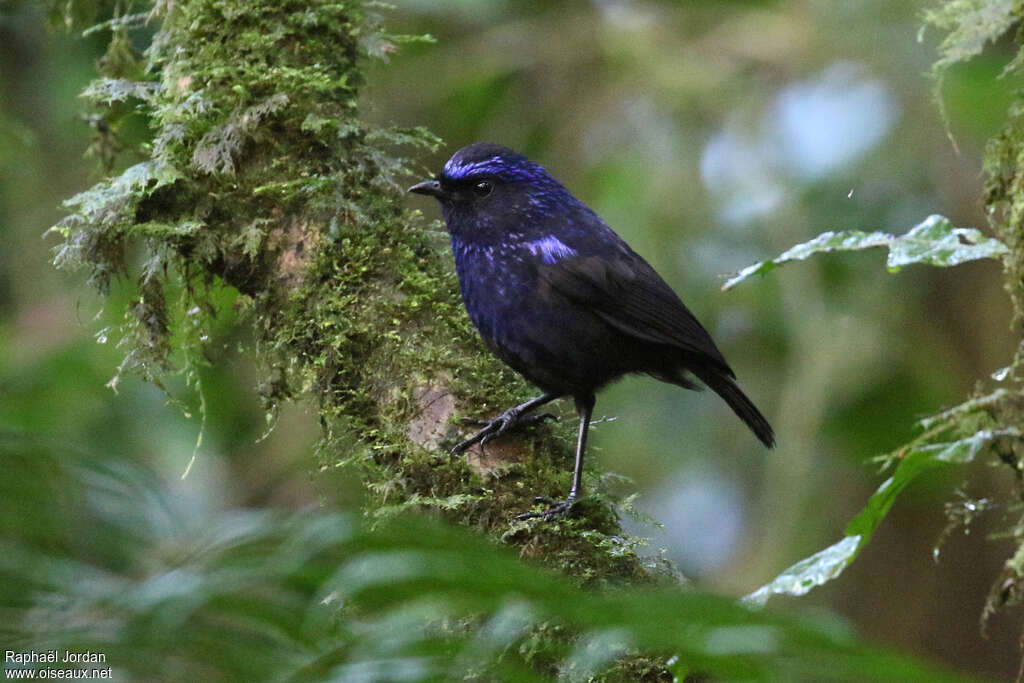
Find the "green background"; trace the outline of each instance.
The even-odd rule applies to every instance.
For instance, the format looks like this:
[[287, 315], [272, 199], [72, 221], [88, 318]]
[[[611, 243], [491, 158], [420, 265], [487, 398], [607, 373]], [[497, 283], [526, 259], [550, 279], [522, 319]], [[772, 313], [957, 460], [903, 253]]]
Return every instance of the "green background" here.
[[[984, 227], [979, 154], [1000, 125], [1017, 82], [996, 78], [1013, 49], [1001, 44], [948, 74], [942, 96], [950, 121], [944, 127], [928, 76], [938, 36], [920, 31], [922, 4], [883, 2], [436, 2], [402, 2], [386, 19], [394, 32], [435, 35], [437, 43], [404, 45], [385, 62], [369, 61], [362, 103], [365, 118], [381, 124], [425, 125], [446, 141], [420, 168], [431, 175], [456, 148], [480, 139], [500, 142], [532, 155], [601, 215], [666, 278], [712, 333], [746, 390], [773, 422], [780, 447], [768, 453], [712, 393], [694, 394], [644, 378], [629, 378], [601, 394], [595, 415], [617, 418], [594, 427], [592, 452], [602, 469], [627, 475], [640, 495], [635, 503], [665, 527], [635, 526], [700, 586], [727, 595], [744, 595], [798, 559], [834, 541], [881, 480], [868, 460], [914, 436], [914, 419], [956, 402], [1011, 358], [1010, 308], [996, 263], [981, 262], [944, 270], [915, 267], [887, 275], [881, 251], [830, 256], [787, 267], [723, 293], [724, 276], [830, 229], [905, 231], [933, 212], [949, 216], [956, 225]], [[314, 410], [288, 405], [269, 437], [253, 388], [258, 380], [227, 320], [204, 377], [208, 417], [196, 465], [182, 482], [200, 427], [156, 388], [131, 378], [105, 389], [122, 356], [113, 343], [97, 343], [98, 333], [119, 321], [131, 284], [120, 283], [106, 303], [77, 276], [53, 270], [47, 228], [62, 217], [60, 202], [93, 183], [102, 174], [97, 160], [83, 155], [93, 137], [79, 93], [92, 76], [109, 36], [54, 31], [44, 10], [25, 2], [0, 9], [0, 429], [99, 457], [142, 461], [162, 472], [177, 495], [244, 506], [302, 507], [328, 497], [355, 506], [359, 487], [313, 473]], [[912, 487], [843, 578], [797, 601], [837, 612], [864, 637], [974, 673], [1007, 678], [1017, 672], [1019, 619], [1012, 613], [994, 617], [984, 639], [977, 618], [1009, 545], [984, 538], [999, 520], [984, 519], [946, 539], [936, 564], [932, 551], [944, 527], [943, 501], [1010, 487], [1000, 473], [979, 464], [966, 474], [936, 475]], [[145, 130], [123, 133], [126, 164]], [[168, 390], [194, 409], [195, 397], [172, 383]], [[438, 215], [431, 201], [410, 197], [429, 219]]]

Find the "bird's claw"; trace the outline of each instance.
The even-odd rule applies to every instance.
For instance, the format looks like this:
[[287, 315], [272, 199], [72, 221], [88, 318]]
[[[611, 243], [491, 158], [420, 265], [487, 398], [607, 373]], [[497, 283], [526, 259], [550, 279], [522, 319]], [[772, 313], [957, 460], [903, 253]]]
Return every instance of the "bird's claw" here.
[[533, 500], [535, 504], [544, 504], [548, 506], [544, 511], [523, 513], [515, 517], [516, 520], [524, 520], [542, 517], [545, 521], [549, 521], [554, 517], [569, 514], [577, 501], [575, 497], [571, 496], [563, 501], [555, 501], [546, 497], [537, 497]]
[[[545, 412], [534, 415], [524, 415], [515, 420], [512, 426], [526, 426], [539, 423], [549, 419], [555, 421], [561, 419], [556, 414], [549, 412]], [[496, 421], [502, 420], [503, 415], [489, 421], [476, 418], [463, 417], [458, 420], [459, 424], [473, 426], [487, 426]]]
[[517, 422], [515, 426], [529, 426], [542, 423], [546, 420], [558, 421], [559, 417], [553, 413], [549, 412], [545, 412], [539, 414], [523, 416]]
[[558, 416], [549, 412], [533, 415], [522, 415], [513, 409], [505, 412], [488, 422], [472, 419], [463, 420], [464, 424], [486, 425], [481, 430], [471, 437], [455, 445], [451, 450], [450, 454], [459, 454], [478, 443], [482, 446], [491, 440], [515, 428], [536, 424], [548, 419], [557, 420]]

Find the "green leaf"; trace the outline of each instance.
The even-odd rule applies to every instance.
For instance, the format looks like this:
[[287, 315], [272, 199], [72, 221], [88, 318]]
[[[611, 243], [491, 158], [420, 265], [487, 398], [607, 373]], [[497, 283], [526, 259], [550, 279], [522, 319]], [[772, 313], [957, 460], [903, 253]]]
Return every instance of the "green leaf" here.
[[1008, 247], [997, 239], [985, 237], [981, 231], [973, 228], [954, 228], [949, 220], [939, 215], [932, 215], [903, 236], [894, 238], [889, 245], [890, 251], [887, 261], [887, 266], [890, 271], [895, 272], [905, 265], [920, 263], [944, 267], [954, 266], [965, 262], [986, 258], [1000, 258], [1008, 253]]
[[882, 232], [845, 231], [824, 233], [807, 242], [796, 245], [776, 258], [748, 266], [729, 279], [721, 289], [727, 290], [753, 275], [766, 273], [785, 263], [806, 259], [815, 254], [842, 251], [854, 251], [883, 246], [888, 248], [887, 268], [894, 273], [904, 266], [919, 263], [946, 267], [984, 258], [1000, 258], [1008, 253], [1007, 246], [997, 239], [985, 237], [977, 228], [954, 228], [948, 219], [939, 215], [932, 215], [903, 235], [895, 236]]
[[900, 461], [893, 475], [883, 483], [869, 499], [865, 508], [849, 522], [845, 530], [846, 536], [838, 542], [804, 559], [788, 568], [772, 581], [747, 596], [746, 600], [753, 604], [763, 605], [772, 595], [783, 594], [798, 596], [839, 576], [869, 541], [901, 492], [922, 473], [940, 466], [952, 464], [965, 464], [972, 461], [979, 452], [994, 441], [1004, 438], [1021, 438], [1021, 433], [1016, 427], [997, 430], [981, 430], [965, 438], [949, 442], [929, 443], [913, 446], [901, 454]]

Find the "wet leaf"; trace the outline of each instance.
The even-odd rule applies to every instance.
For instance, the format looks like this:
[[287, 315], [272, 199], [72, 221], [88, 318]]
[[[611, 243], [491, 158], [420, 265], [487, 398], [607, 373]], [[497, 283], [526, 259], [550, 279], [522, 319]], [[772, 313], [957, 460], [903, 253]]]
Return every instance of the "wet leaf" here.
[[1007, 248], [999, 239], [985, 237], [978, 229], [953, 227], [947, 218], [939, 215], [932, 215], [903, 235], [897, 236], [882, 232], [843, 231], [823, 233], [810, 241], [796, 245], [779, 256], [744, 268], [726, 282], [721, 289], [727, 290], [753, 275], [766, 273], [783, 264], [793, 261], [804, 260], [816, 254], [843, 251], [854, 251], [883, 246], [889, 248], [887, 267], [892, 273], [907, 265], [920, 263], [946, 267], [984, 258], [1000, 258], [1009, 252]]
[[900, 462], [893, 475], [880, 485], [863, 510], [850, 521], [845, 530], [846, 536], [836, 543], [798, 562], [785, 570], [775, 579], [747, 596], [746, 600], [753, 604], [763, 605], [772, 595], [783, 594], [798, 596], [839, 576], [869, 541], [901, 492], [922, 473], [943, 465], [969, 463], [986, 446], [1001, 438], [1021, 438], [1021, 433], [1016, 427], [997, 430], [981, 430], [965, 438], [947, 442], [927, 443], [913, 447], [901, 454]]

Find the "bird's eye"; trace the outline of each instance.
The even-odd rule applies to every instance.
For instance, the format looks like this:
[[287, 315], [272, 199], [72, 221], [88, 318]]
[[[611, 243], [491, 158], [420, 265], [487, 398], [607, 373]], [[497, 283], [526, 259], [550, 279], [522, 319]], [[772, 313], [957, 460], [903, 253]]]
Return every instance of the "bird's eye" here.
[[476, 182], [473, 186], [473, 192], [479, 197], [487, 197], [493, 190], [493, 183], [489, 180], [483, 180]]

